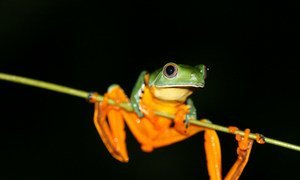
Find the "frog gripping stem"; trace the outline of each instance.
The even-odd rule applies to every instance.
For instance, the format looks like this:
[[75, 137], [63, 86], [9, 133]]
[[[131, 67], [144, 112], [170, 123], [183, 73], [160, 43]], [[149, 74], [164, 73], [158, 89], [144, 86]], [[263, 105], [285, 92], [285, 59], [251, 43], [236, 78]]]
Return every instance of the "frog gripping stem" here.
[[[249, 139], [250, 129], [247, 129], [243, 132], [245, 132], [245, 135], [244, 136], [236, 135], [236, 140], [238, 141], [237, 156], [238, 156], [236, 161], [232, 167], [225, 178], [227, 180], [235, 180], [239, 178], [245, 167], [249, 159], [253, 143], [253, 139]], [[236, 127], [234, 131], [238, 129]]]
[[[123, 110], [119, 108], [118, 107], [109, 105], [108, 102], [108, 98], [113, 98], [109, 96], [112, 95], [118, 95], [121, 93], [107, 93], [104, 97], [103, 101], [101, 102], [95, 102], [94, 123], [96, 128], [103, 142], [110, 153], [113, 157], [122, 162], [128, 162], [128, 159], [129, 160], [125, 141], [126, 135], [124, 130], [125, 126], [122, 115], [122, 114], [119, 112]], [[117, 97], [121, 100], [124, 99], [121, 97]]]
[[[168, 109], [171, 113], [172, 110], [175, 118], [173, 119], [157, 116], [151, 112], [151, 117], [146, 111], [152, 112], [154, 107], [159, 107], [159, 103], [153, 106], [149, 104], [154, 102], [151, 95], [146, 87], [144, 99], [142, 99], [142, 103], [148, 104], [149, 108], [144, 110], [146, 114], [143, 118], [139, 118], [136, 113], [126, 111], [116, 105], [109, 105], [108, 99], [114, 100], [117, 104], [129, 102], [129, 100], [122, 89], [119, 86], [115, 85], [110, 87], [107, 93], [105, 94], [102, 102], [95, 102], [95, 109], [94, 122], [97, 130], [104, 144], [112, 156], [121, 162], [129, 162], [125, 139], [125, 124], [127, 124], [133, 135], [141, 145], [141, 149], [146, 152], [150, 152], [157, 148], [165, 146], [181, 141], [190, 137], [199, 132], [204, 131], [205, 142], [204, 143], [206, 155], [208, 173], [211, 179], [216, 180], [222, 179], [221, 147], [218, 136], [215, 130], [203, 128], [192, 124], [188, 127], [185, 126], [184, 120], [189, 111], [189, 106], [183, 105], [178, 109], [178, 106]], [[237, 153], [238, 157], [225, 179], [238, 179], [247, 163], [250, 154], [253, 141], [248, 138], [251, 130], [247, 129], [245, 131], [245, 136], [235, 135], [238, 143]], [[201, 120], [202, 122], [211, 123], [209, 120]], [[237, 130], [237, 128], [231, 128], [233, 132]], [[170, 125], [175, 122], [175, 125]], [[165, 102], [163, 105], [166, 106]]]

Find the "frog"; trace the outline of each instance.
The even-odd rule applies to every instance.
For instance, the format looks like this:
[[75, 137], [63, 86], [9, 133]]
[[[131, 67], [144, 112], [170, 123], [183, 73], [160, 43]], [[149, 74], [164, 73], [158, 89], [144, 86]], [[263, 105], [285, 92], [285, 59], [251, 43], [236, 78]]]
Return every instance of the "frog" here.
[[[201, 121], [207, 123], [212, 123], [206, 119], [197, 120], [197, 112], [191, 96], [197, 89], [204, 88], [207, 75], [207, 67], [203, 64], [192, 66], [170, 62], [152, 72], [142, 71], [133, 87], [130, 98], [126, 95], [123, 89], [119, 85], [114, 84], [109, 87], [101, 102], [93, 101], [95, 105], [94, 118], [94, 123], [98, 133], [109, 153], [120, 162], [127, 163], [129, 159], [126, 142], [126, 124], [131, 133], [141, 146], [142, 151], [150, 153], [155, 149], [171, 145], [191, 137], [200, 132], [204, 132], [204, 142], [207, 164], [207, 169], [210, 179], [217, 180], [222, 179], [221, 156], [221, 150], [219, 138], [215, 130], [195, 125], [189, 121]], [[249, 139], [250, 130], [246, 128], [244, 136], [237, 136], [238, 145], [237, 150], [237, 159], [227, 174], [225, 179], [238, 179], [245, 167], [248, 161], [252, 146], [253, 140]], [[126, 109], [121, 106], [123, 103], [132, 105], [132, 109]], [[236, 131], [237, 127], [232, 127], [232, 134]], [[108, 103], [113, 101], [115, 103]]]
[[189, 112], [184, 120], [185, 126], [188, 127], [189, 119], [196, 119], [197, 117], [196, 109], [194, 105], [193, 100], [189, 97], [196, 89], [200, 88], [204, 88], [205, 84], [205, 80], [207, 76], [207, 70], [206, 66], [202, 64], [194, 66], [172, 63], [174, 62], [170, 62], [158, 69], [151, 73], [144, 71], [141, 72], [135, 85], [132, 91], [130, 100], [134, 110], [139, 117], [143, 117], [144, 115], [141, 111], [140, 100], [143, 95], [145, 87], [149, 87], [152, 95], [158, 100], [168, 102], [175, 102], [184, 103], [186, 102], [189, 106]]

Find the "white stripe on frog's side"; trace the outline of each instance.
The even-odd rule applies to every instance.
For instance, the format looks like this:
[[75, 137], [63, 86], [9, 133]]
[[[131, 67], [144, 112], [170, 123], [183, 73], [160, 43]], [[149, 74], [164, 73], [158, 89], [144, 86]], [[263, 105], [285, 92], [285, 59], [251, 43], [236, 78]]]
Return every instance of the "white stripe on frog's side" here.
[[145, 85], [145, 84], [144, 82], [138, 92], [138, 96], [140, 100], [141, 99], [144, 91]]

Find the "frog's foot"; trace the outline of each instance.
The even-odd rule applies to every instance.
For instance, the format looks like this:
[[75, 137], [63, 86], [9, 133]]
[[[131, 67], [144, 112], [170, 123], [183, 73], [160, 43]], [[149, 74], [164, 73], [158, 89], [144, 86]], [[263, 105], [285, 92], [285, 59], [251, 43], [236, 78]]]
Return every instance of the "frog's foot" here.
[[[246, 129], [244, 135], [245, 136], [237, 135], [236, 134], [236, 139], [238, 142], [237, 155], [238, 155], [237, 159], [235, 163], [230, 170], [227, 175], [225, 179], [238, 179], [245, 167], [248, 161], [252, 147], [253, 143], [253, 140], [249, 139], [250, 129]], [[233, 131], [237, 130], [237, 128], [231, 127], [231, 131]]]
[[266, 143], [265, 138], [265, 136], [261, 134], [257, 133], [256, 134], [256, 142], [259, 144], [265, 144]]
[[197, 120], [197, 118], [196, 114], [190, 112], [190, 113], [187, 114], [186, 117], [185, 121], [184, 121], [186, 128], [189, 127], [190, 123], [189, 121], [192, 120]]
[[187, 115], [189, 114], [189, 110], [188, 106], [182, 106], [182, 108], [181, 106], [177, 112], [176, 112], [174, 120], [174, 125], [175, 123], [174, 127], [179, 133], [187, 135], [188, 133], [189, 120]]
[[115, 85], [110, 87], [107, 93], [105, 94], [102, 102], [95, 102], [94, 123], [99, 134], [103, 142], [110, 153], [113, 157], [122, 162], [128, 162], [129, 158], [128, 157], [125, 140], [126, 137], [124, 127], [125, 126], [124, 119], [122, 115], [122, 109], [115, 105], [110, 105], [108, 102], [109, 99], [113, 100], [117, 103], [124, 103], [128, 102], [128, 100], [122, 89], [119, 86]]

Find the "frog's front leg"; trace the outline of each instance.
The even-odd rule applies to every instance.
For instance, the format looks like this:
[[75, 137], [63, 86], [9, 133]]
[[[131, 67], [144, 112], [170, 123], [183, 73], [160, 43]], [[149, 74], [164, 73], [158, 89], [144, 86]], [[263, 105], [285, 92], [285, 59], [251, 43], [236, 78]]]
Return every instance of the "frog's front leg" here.
[[187, 124], [188, 122], [187, 115], [190, 113], [189, 106], [184, 104], [180, 106], [175, 114], [174, 123], [174, 128], [181, 134], [187, 135], [188, 133], [189, 127], [188, 129], [188, 124]]
[[189, 120], [197, 120], [197, 114], [196, 109], [193, 102], [191, 98], [188, 98], [187, 101], [187, 105], [189, 105], [189, 112], [186, 116], [186, 120], [185, 123], [187, 127], [189, 124]]
[[175, 129], [177, 129], [180, 133], [185, 134], [189, 133], [188, 132], [189, 122], [189, 120], [196, 120], [197, 118], [196, 108], [195, 107], [191, 98], [190, 97], [187, 101], [187, 105], [183, 105], [179, 107], [177, 112], [175, 115], [174, 124], [175, 122]]
[[136, 113], [140, 118], [143, 117], [143, 114], [140, 109], [140, 99], [143, 93], [143, 90], [145, 86], [145, 77], [147, 73], [146, 71], [142, 71], [138, 78], [138, 79], [132, 91], [130, 99], [131, 103], [133, 108]]

